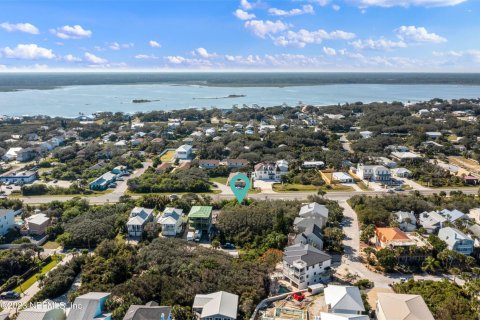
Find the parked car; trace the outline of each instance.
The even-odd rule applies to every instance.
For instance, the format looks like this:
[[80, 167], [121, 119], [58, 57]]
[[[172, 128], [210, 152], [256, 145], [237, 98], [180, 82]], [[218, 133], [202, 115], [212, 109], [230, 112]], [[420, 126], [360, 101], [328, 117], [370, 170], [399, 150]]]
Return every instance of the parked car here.
[[221, 248], [228, 250], [232, 250], [236, 248], [234, 244], [228, 243], [227, 243]]
[[177, 194], [172, 194], [169, 196], [170, 200], [175, 200], [179, 198]]
[[20, 294], [16, 292], [12, 291], [8, 291], [0, 294], [0, 299], [5, 300], [16, 300], [21, 298]]
[[293, 299], [294, 299], [300, 302], [304, 300], [305, 298], [304, 294], [300, 292], [297, 292], [292, 295]]
[[58, 180], [54, 180], [53, 182], [54, 184], [58, 183]]
[[394, 190], [390, 189], [386, 191], [386, 192], [390, 194], [394, 193]]

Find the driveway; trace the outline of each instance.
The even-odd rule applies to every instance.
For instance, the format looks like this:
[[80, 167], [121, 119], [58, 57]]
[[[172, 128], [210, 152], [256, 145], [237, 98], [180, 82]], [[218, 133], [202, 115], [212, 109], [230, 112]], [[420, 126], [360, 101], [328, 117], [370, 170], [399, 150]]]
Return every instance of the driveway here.
[[278, 183], [277, 181], [269, 180], [255, 180], [254, 183], [254, 187], [256, 188], [260, 188], [262, 193], [275, 193], [277, 192], [273, 191], [273, 185], [274, 183]]

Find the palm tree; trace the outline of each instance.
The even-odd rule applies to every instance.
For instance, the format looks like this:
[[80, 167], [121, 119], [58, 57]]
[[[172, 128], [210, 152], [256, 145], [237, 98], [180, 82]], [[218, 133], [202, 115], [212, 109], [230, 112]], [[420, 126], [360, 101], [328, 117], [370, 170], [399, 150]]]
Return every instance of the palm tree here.
[[428, 273], [429, 272], [435, 273], [440, 267], [440, 262], [433, 257], [428, 255], [422, 264], [422, 267], [421, 267], [423, 271]]

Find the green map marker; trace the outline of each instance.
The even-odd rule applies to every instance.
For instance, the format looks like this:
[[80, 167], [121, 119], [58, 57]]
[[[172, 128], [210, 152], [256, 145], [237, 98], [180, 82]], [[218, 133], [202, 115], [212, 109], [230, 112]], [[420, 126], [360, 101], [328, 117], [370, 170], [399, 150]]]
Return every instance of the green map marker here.
[[239, 173], [232, 178], [231, 177], [230, 184], [231, 190], [232, 190], [238, 202], [241, 204], [244, 199], [246, 196], [251, 186], [250, 179], [244, 174]]

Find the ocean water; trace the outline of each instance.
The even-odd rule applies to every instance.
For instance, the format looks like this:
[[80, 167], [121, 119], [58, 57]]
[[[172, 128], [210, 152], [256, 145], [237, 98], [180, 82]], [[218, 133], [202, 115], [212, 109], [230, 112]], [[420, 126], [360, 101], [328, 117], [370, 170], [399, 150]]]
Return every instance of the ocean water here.
[[[356, 102], [393, 101], [412, 102], [429, 100], [433, 98], [451, 99], [480, 97], [480, 75], [462, 75], [455, 76], [390, 74], [353, 74], [349, 76], [345, 74], [334, 74], [330, 78], [325, 74], [193, 74], [171, 75], [163, 77], [135, 74], [119, 75], [89, 74], [71, 75], [31, 75], [27, 74], [13, 75], [2, 75], [0, 77], [0, 114], [13, 115], [44, 115], [73, 117], [80, 113], [87, 114], [100, 111], [120, 111], [130, 113], [141, 111], [166, 110], [189, 108], [230, 108], [235, 105], [241, 106], [254, 104], [265, 107], [286, 104], [293, 106], [300, 102], [321, 106]], [[132, 103], [134, 99], [153, 100], [147, 103]], [[234, 98], [226, 98], [233, 94]]]

